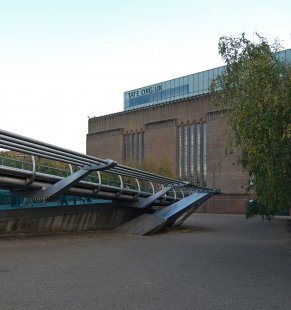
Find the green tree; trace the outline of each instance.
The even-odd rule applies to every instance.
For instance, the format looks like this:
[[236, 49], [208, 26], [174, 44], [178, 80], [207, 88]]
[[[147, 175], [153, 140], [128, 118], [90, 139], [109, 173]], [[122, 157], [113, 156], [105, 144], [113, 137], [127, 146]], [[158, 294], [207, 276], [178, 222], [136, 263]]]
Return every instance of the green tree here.
[[172, 171], [170, 162], [168, 158], [164, 157], [158, 162], [154, 160], [150, 157], [148, 157], [141, 163], [125, 162], [124, 164], [130, 167], [132, 167], [152, 173], [171, 178], [172, 178], [176, 177]]
[[142, 170], [144, 170], [153, 173], [163, 176], [171, 178], [173, 178], [175, 177], [172, 171], [170, 163], [168, 158], [167, 157], [163, 157], [159, 162], [154, 161], [152, 158], [148, 158], [141, 164], [140, 164], [138, 168]]
[[258, 43], [253, 43], [248, 40], [244, 33], [238, 37], [221, 37], [219, 41], [219, 52], [226, 64], [226, 70], [214, 80], [211, 87], [214, 104], [224, 110], [231, 127], [235, 143], [242, 150], [242, 165], [248, 172], [251, 178], [249, 190], [253, 190], [257, 196], [256, 201], [248, 210], [247, 217], [259, 215], [270, 220], [278, 210], [288, 207], [288, 200], [290, 196], [290, 182], [287, 181], [290, 176], [290, 123], [291, 101], [291, 72], [290, 65], [281, 63], [275, 54], [282, 48], [277, 40], [271, 46], [266, 39], [258, 35]]

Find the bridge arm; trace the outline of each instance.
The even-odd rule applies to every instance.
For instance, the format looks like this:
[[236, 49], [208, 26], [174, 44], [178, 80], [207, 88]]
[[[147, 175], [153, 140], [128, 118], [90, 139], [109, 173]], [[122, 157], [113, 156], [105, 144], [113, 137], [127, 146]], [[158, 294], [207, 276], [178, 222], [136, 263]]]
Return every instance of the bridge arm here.
[[138, 200], [138, 201], [133, 202], [129, 204], [130, 207], [139, 208], [145, 208], [150, 206], [154, 201], [162, 196], [173, 188], [173, 186], [168, 186], [166, 187], [152, 195], [147, 198]]
[[51, 199], [63, 194], [65, 191], [73, 186], [88, 175], [93, 171], [98, 171], [107, 170], [117, 165], [116, 161], [108, 160], [107, 159], [107, 163], [94, 164], [90, 165], [86, 165], [82, 167], [76, 172], [62, 179], [51, 186], [43, 189], [39, 189], [30, 191], [15, 191], [14, 194], [27, 197], [34, 199], [46, 200]]

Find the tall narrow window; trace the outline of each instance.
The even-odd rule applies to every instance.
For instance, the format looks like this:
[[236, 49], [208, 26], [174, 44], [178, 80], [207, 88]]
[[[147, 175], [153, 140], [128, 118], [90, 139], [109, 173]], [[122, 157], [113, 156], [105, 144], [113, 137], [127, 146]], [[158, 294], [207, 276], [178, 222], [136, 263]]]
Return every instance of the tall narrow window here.
[[186, 125], [184, 127], [184, 177], [187, 178], [188, 176], [188, 127], [190, 126]]
[[196, 169], [197, 185], [200, 185], [200, 172], [201, 174], [200, 167], [200, 123], [197, 123], [196, 126]]
[[145, 143], [145, 134], [146, 133], [142, 132], [142, 136], [141, 140], [142, 142], [142, 146], [141, 159], [143, 163], [145, 156], [145, 148], [146, 150]]
[[142, 145], [142, 132], [139, 132], [138, 135], [138, 163], [141, 164], [142, 162], [142, 154], [143, 150]]
[[137, 161], [137, 133], [133, 133], [133, 162], [136, 163]]
[[123, 159], [125, 163], [127, 160], [127, 135], [125, 135], [127, 134], [123, 135]]
[[190, 158], [190, 175], [192, 181], [194, 177], [194, 124], [191, 124], [190, 127]]
[[128, 153], [127, 160], [130, 161], [132, 160], [132, 133], [131, 133], [129, 134], [128, 135]]
[[178, 177], [181, 178], [182, 178], [182, 127], [180, 126], [178, 126]]
[[207, 147], [206, 149], [207, 143], [207, 134], [206, 129], [207, 131], [206, 122], [204, 122], [203, 125], [203, 186], [206, 186], [207, 174], [207, 153], [206, 155]]

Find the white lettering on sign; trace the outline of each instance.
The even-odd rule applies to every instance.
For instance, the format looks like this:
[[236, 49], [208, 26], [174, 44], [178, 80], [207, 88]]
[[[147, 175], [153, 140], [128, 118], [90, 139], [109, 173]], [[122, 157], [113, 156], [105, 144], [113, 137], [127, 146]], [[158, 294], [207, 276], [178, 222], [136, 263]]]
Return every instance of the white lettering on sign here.
[[152, 86], [144, 88], [140, 90], [136, 90], [134, 91], [128, 92], [129, 99], [141, 96], [147, 95], [153, 93], [158, 92], [163, 90], [162, 85], [163, 84], [159, 84], [159, 85]]

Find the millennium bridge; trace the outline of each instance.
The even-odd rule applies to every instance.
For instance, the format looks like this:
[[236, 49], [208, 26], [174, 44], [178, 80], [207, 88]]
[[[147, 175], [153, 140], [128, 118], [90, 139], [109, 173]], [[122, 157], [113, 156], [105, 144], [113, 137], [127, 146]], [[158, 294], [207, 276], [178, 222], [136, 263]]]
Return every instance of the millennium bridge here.
[[[220, 194], [220, 190], [197, 186], [191, 183], [148, 172], [120, 164], [110, 159], [103, 159], [77, 152], [6, 131], [0, 129], [0, 148], [4, 149], [0, 154], [0, 233], [63, 231], [74, 231], [110, 228], [122, 232], [144, 235], [154, 233], [167, 226], [174, 226], [182, 224], [187, 217], [214, 194]], [[61, 168], [57, 165], [51, 163], [62, 163]]]

